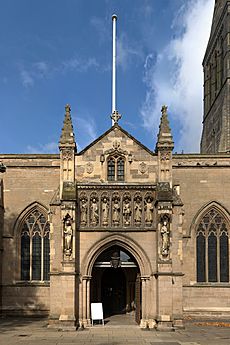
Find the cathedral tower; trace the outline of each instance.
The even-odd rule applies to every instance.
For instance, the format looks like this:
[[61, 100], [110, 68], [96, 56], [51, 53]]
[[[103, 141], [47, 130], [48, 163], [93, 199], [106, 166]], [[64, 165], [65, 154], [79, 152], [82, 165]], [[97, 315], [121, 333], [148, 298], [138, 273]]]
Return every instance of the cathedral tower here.
[[223, 153], [230, 152], [230, 0], [216, 0], [215, 5], [211, 30], [210, 36], [203, 62], [204, 78], [204, 105], [203, 128], [201, 143], [201, 153]]

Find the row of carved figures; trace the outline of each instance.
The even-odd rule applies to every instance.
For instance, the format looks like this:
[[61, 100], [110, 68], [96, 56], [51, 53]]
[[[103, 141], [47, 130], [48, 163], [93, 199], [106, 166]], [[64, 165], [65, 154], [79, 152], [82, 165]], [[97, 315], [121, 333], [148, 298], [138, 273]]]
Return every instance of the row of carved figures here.
[[[170, 239], [170, 233], [169, 226], [170, 218], [167, 216], [163, 216], [161, 219], [161, 225], [160, 229], [161, 239], [161, 253], [160, 253], [163, 257], [167, 257], [169, 253]], [[66, 256], [71, 256], [72, 252], [72, 242], [73, 234], [72, 223], [72, 219], [67, 213], [67, 215], [63, 220], [64, 230], [63, 228], [64, 244], [64, 252]]]
[[133, 200], [129, 194], [126, 194], [125, 193], [121, 201], [121, 197], [118, 193], [114, 193], [111, 198], [107, 195], [102, 195], [100, 199], [95, 192], [88, 198], [86, 194], [80, 195], [80, 224], [83, 226], [87, 226], [89, 221], [89, 226], [96, 226], [100, 224], [103, 226], [113, 225], [114, 226], [118, 226], [123, 224], [125, 226], [130, 226], [132, 223], [137, 226], [140, 226], [142, 222], [145, 222], [145, 225], [150, 226], [152, 225], [154, 217], [154, 213], [153, 196], [151, 193], [147, 194], [144, 199], [139, 194], [134, 197]]

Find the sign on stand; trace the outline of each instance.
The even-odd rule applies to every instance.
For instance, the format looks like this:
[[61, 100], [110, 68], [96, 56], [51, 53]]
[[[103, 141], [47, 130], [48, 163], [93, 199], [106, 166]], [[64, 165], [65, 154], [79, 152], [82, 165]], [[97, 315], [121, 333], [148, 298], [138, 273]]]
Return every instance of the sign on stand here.
[[92, 325], [93, 327], [93, 322], [96, 320], [101, 320], [103, 325], [104, 325], [103, 312], [103, 310], [102, 303], [91, 303], [91, 313]]

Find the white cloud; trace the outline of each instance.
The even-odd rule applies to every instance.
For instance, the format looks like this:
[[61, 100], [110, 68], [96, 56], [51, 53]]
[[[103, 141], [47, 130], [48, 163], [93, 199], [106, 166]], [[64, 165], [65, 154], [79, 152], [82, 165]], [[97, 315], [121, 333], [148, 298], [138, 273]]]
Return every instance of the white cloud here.
[[102, 42], [105, 41], [108, 36], [108, 29], [106, 25], [106, 20], [104, 20], [98, 17], [92, 17], [90, 21], [91, 25], [94, 27], [97, 32], [99, 36], [99, 40]]
[[[40, 76], [41, 77], [45, 77], [49, 72], [49, 67], [47, 63], [43, 61], [40, 61], [33, 64], [33, 65], [37, 71], [37, 72]], [[36, 71], [35, 72], [36, 74]]]
[[58, 143], [56, 142], [49, 142], [51, 143], [41, 144], [37, 144], [36, 146], [30, 145], [28, 145], [26, 151], [31, 154], [37, 154], [41, 153], [42, 154], [56, 153], [60, 152], [58, 150]]
[[96, 70], [99, 66], [99, 64], [96, 59], [91, 57], [86, 60], [85, 61], [77, 57], [73, 58], [71, 58], [67, 60], [66, 60], [62, 63], [63, 71], [65, 72], [69, 70], [74, 70], [80, 72], [86, 72], [91, 68], [96, 68]]
[[180, 35], [163, 48], [156, 58], [150, 54], [147, 57], [145, 63], [145, 72], [144, 81], [147, 87], [146, 96], [141, 111], [145, 127], [154, 131], [155, 137], [158, 130], [159, 119], [161, 106], [166, 103], [169, 107], [169, 113], [173, 114], [174, 119], [177, 123], [180, 131], [176, 149], [179, 150], [183, 149], [188, 152], [198, 151], [199, 147], [203, 107], [202, 100], [203, 77], [202, 66], [202, 62], [210, 31], [211, 25], [211, 21], [214, 5], [214, 0], [191, 0], [187, 7], [181, 8], [178, 14], [178, 18], [175, 18], [173, 25], [175, 29], [175, 23], [179, 23], [182, 27]]
[[21, 80], [24, 87], [28, 88], [33, 86], [34, 84], [34, 80], [30, 73], [26, 70], [25, 69], [21, 69], [20, 74]]
[[117, 65], [122, 67], [123, 70], [126, 70], [133, 60], [134, 59], [142, 59], [144, 58], [142, 49], [142, 45], [139, 44], [138, 45], [136, 41], [135, 44], [128, 39], [127, 35], [123, 32], [117, 39]]
[[[83, 113], [84, 117], [80, 117], [75, 115], [72, 115], [73, 123], [74, 125], [76, 122], [76, 126], [73, 126], [76, 128], [75, 135], [75, 140], [76, 138], [78, 152], [79, 152], [83, 149], [91, 142], [95, 140], [98, 136], [96, 128], [96, 125], [93, 118], [86, 112], [84, 114]], [[82, 115], [82, 111], [81, 114]]]
[[36, 80], [46, 78], [50, 72], [49, 66], [46, 62], [42, 61], [38, 61], [38, 62], [31, 64], [27, 64], [26, 68], [23, 63], [19, 63], [18, 66], [21, 80], [24, 87], [27, 88], [34, 86]]
[[[23, 86], [27, 88], [31, 87], [38, 81], [57, 74], [61, 72], [66, 73], [70, 71], [73, 71], [81, 73], [86, 72], [90, 69], [94, 69], [99, 70], [100, 66], [96, 59], [94, 57], [90, 57], [85, 60], [81, 58], [77, 57], [70, 58], [53, 66], [47, 62], [43, 61], [38, 61], [34, 63], [30, 63], [25, 66], [24, 64], [20, 63], [18, 65], [20, 76]], [[103, 69], [101, 66], [101, 70], [103, 71], [106, 69], [103, 65]]]

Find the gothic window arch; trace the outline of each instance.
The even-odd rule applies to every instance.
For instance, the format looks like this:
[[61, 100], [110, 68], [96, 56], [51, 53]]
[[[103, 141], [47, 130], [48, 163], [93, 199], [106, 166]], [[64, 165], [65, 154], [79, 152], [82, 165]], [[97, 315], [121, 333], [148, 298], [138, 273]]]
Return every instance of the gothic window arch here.
[[124, 181], [125, 177], [125, 158], [119, 155], [112, 155], [114, 156], [109, 156], [107, 160], [107, 177], [108, 181]]
[[50, 262], [50, 227], [47, 218], [47, 213], [36, 207], [29, 211], [21, 222], [20, 235], [21, 271], [21, 280], [26, 281], [45, 281], [49, 280]]
[[226, 219], [219, 210], [213, 207], [203, 215], [198, 224], [196, 231], [196, 252], [197, 274], [197, 282], [229, 282], [229, 233]]

